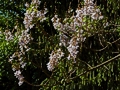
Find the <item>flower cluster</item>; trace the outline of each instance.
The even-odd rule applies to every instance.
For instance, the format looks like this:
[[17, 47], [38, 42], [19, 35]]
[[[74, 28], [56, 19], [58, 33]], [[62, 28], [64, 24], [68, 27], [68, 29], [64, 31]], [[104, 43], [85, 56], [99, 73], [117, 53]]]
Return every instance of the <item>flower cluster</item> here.
[[64, 55], [64, 53], [60, 50], [62, 49], [58, 49], [58, 51], [57, 49], [55, 53], [55, 51], [51, 51], [53, 52], [51, 53], [49, 59], [51, 60], [47, 63], [47, 67], [49, 71], [52, 71], [58, 64], [58, 60], [62, 58]]
[[[47, 9], [45, 7], [44, 10], [39, 10], [41, 11], [37, 10], [37, 9], [41, 2], [38, 0], [32, 0], [31, 5], [32, 6], [31, 10], [27, 10], [25, 14], [24, 13], [25, 17], [23, 22], [24, 24], [26, 29], [29, 31], [29, 29], [33, 28], [34, 25], [37, 20], [40, 20], [40, 22], [44, 21], [46, 19], [45, 14], [47, 13]], [[24, 5], [27, 6], [29, 9], [29, 4], [27, 3]]]
[[54, 28], [58, 30], [62, 30], [63, 25], [60, 21], [60, 18], [58, 18], [58, 15], [56, 15], [50, 20], [55, 23], [53, 23]]
[[22, 85], [24, 81], [24, 77], [21, 75], [21, 71], [19, 69], [17, 72], [16, 70], [14, 74], [17, 79], [18, 77], [19, 83], [18, 83], [20, 87]]
[[20, 37], [19, 38], [19, 44], [20, 52], [21, 50], [22, 54], [26, 54], [24, 53], [30, 50], [30, 49], [27, 45], [29, 44], [32, 39], [33, 41], [33, 39], [30, 34], [27, 33], [26, 30], [24, 31], [22, 31], [22, 33]]
[[[75, 61], [76, 58], [79, 51], [78, 52], [79, 44], [80, 44], [85, 41], [86, 37], [84, 36], [85, 32], [90, 30], [91, 29], [93, 28], [91, 26], [93, 25], [90, 25], [92, 21], [94, 20], [98, 20], [103, 19], [103, 16], [101, 15], [100, 8], [99, 10], [93, 2], [93, 0], [84, 0], [84, 6], [81, 8], [78, 7], [76, 11], [76, 15], [75, 13], [74, 15], [70, 17], [66, 17], [61, 23], [61, 19], [57, 17], [59, 16], [57, 15], [55, 15], [51, 20], [53, 23], [54, 28], [58, 30], [60, 33], [59, 32], [60, 36], [60, 45], [59, 43], [60, 47], [62, 45], [66, 47], [69, 53], [67, 58], [69, 59], [67, 60], [73, 59]], [[87, 25], [86, 18], [89, 17], [88, 19], [90, 19], [89, 23], [90, 22], [89, 24], [88, 22], [89, 25]]]
[[67, 48], [70, 54], [69, 53], [68, 60], [72, 59], [71, 58], [75, 61], [76, 55], [77, 57], [78, 50], [77, 50], [79, 46], [78, 45], [79, 38], [74, 37], [70, 40], [69, 45]]
[[4, 34], [5, 36], [5, 40], [8, 41], [13, 40], [14, 37], [9, 30], [5, 30]]
[[[23, 85], [21, 84], [25, 81], [23, 80], [24, 78], [21, 73], [20, 68], [24, 68], [26, 65], [26, 64], [23, 59], [23, 57], [26, 55], [24, 54], [30, 50], [30, 49], [28, 45], [29, 45], [31, 40], [33, 40], [33, 39], [29, 33], [30, 32], [30, 28], [31, 30], [35, 24], [37, 20], [41, 20], [39, 21], [41, 22], [46, 19], [45, 16], [46, 12], [47, 14], [47, 10], [46, 8], [43, 10], [38, 11], [37, 9], [40, 4], [40, 1], [38, 0], [32, 0], [31, 4], [30, 5], [27, 3], [24, 5], [29, 9], [27, 10], [26, 11], [23, 23], [24, 23], [25, 28], [26, 29], [21, 31], [21, 35], [17, 37], [19, 37], [18, 45], [19, 43], [19, 51], [14, 53], [10, 58], [9, 61], [11, 63], [15, 66], [13, 68], [12, 66], [14, 73], [15, 71], [14, 75], [16, 76], [17, 79], [18, 77], [19, 83], [17, 84], [21, 85]], [[13, 61], [14, 59], [14, 63]]]
[[103, 19], [103, 16], [101, 15], [100, 8], [99, 10], [93, 2], [93, 0], [84, 0], [84, 7], [79, 9], [79, 7], [76, 11], [77, 14], [76, 17], [81, 17], [77, 19], [82, 23], [81, 21], [84, 21], [82, 20], [83, 18], [82, 17], [90, 15], [89, 16], [94, 20], [98, 20]]
[[[10, 57], [9, 62], [13, 64], [12, 67], [13, 72], [14, 70], [14, 75], [17, 79], [18, 77], [19, 83], [18, 82], [19, 86], [23, 84], [24, 80], [24, 78], [22, 74], [21, 73], [20, 67], [24, 68], [26, 64], [26, 62], [25, 64], [22, 60], [22, 56], [21, 58], [22, 53], [16, 52]], [[15, 58], [18, 58], [18, 60], [15, 60]], [[13, 61], [14, 59], [15, 61]], [[14, 62], [14, 64], [12, 63]], [[16, 62], [17, 62], [17, 63], [16, 64]], [[18, 64], [18, 62], [19, 62], [19, 63]]]

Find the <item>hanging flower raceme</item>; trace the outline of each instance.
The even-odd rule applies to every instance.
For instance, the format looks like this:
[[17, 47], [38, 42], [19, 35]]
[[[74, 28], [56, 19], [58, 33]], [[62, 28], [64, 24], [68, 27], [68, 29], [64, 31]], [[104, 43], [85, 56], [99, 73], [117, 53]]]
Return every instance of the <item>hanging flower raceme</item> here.
[[49, 71], [55, 70], [53, 69], [58, 65], [59, 59], [61, 59], [64, 55], [64, 53], [60, 50], [62, 49], [57, 49], [59, 50], [53, 51], [52, 52], [50, 55], [49, 59], [50, 59], [48, 63], [47, 62], [47, 67]]
[[[22, 85], [23, 81], [24, 83], [24, 78], [20, 69], [22, 68], [23, 70], [26, 65], [25, 61], [24, 63], [24, 58], [22, 58], [26, 55], [24, 54], [27, 53], [30, 49], [29, 45], [30, 43], [33, 39], [30, 34], [29, 31], [30, 33], [30, 28], [31, 30], [34, 26], [36, 22], [37, 21], [44, 22], [42, 21], [46, 20], [45, 14], [47, 13], [47, 9], [46, 8], [43, 10], [37, 10], [41, 2], [42, 1], [36, 0], [32, 0], [31, 4], [29, 5], [27, 2], [25, 5], [27, 8], [26, 13], [23, 15], [25, 15], [23, 23], [25, 27], [25, 30], [22, 30], [22, 31], [20, 36], [18, 36], [19, 40], [18, 42], [19, 46], [19, 50], [16, 55], [16, 51], [10, 58], [9, 61], [12, 65], [13, 63], [14, 68], [13, 66], [12, 68], [15, 73], [14, 74], [16, 77], [17, 79], [18, 77], [19, 83], [17, 84]], [[15, 60], [15, 63], [12, 61]], [[11, 35], [10, 33], [7, 34]], [[10, 38], [12, 38], [11, 36]]]

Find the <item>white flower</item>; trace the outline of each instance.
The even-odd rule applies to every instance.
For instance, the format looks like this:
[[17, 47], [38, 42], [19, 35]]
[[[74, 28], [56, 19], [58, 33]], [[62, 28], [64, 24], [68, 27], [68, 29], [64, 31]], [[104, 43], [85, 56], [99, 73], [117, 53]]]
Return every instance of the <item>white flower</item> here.
[[13, 66], [12, 69], [14, 72], [16, 70]]
[[55, 68], [52, 63], [48, 62], [50, 63], [47, 63], [47, 67], [49, 71], [53, 71], [54, 67]]
[[99, 16], [99, 20], [104, 18], [103, 17], [103, 16]]
[[18, 85], [21, 86], [22, 85], [24, 81], [24, 77], [21, 75], [19, 75], [18, 80], [19, 80]]
[[29, 7], [29, 5], [26, 1], [25, 6], [28, 7]]
[[23, 81], [19, 81], [18, 84], [20, 87], [23, 83]]
[[10, 58], [8, 62], [12, 62], [13, 60], [13, 58]]
[[21, 73], [21, 71], [19, 70], [14, 73], [14, 74], [16, 77], [17, 79]]

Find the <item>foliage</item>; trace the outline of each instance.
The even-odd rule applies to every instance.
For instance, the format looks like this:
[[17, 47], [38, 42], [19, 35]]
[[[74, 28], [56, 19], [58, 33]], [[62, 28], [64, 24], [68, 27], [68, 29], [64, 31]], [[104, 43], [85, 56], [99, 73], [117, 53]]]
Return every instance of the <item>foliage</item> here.
[[[119, 4], [113, 0], [99, 0], [95, 1], [96, 5], [92, 3], [86, 2], [91, 0], [82, 0], [78, 1], [72, 0], [60, 0], [62, 1], [54, 0], [49, 1], [45, 0], [41, 0], [41, 3], [37, 0], [28, 1], [26, 0], [22, 0], [18, 2], [18, 0], [11, 1], [5, 0], [4, 2], [0, 1], [0, 5], [2, 5], [5, 7], [0, 9], [0, 14], [1, 12], [0, 19], [1, 19], [0, 24], [1, 24], [0, 31], [0, 87], [4, 87], [7, 90], [11, 89], [12, 90], [20, 89], [39, 90], [72, 90], [76, 89], [81, 90], [88, 90], [89, 87], [92, 90], [119, 90], [120, 82], [119, 77], [120, 79], [119, 71], [120, 73], [120, 62], [119, 58], [120, 54], [120, 47], [119, 43], [120, 39], [119, 16]], [[89, 6], [88, 3], [93, 5], [94, 7], [93, 13], [81, 13], [80, 9], [83, 10]], [[11, 82], [15, 83], [13, 85], [9, 84]], [[17, 83], [22, 86], [19, 87]], [[25, 8], [24, 3], [26, 6]], [[120, 2], [120, 0], [117, 1]]]

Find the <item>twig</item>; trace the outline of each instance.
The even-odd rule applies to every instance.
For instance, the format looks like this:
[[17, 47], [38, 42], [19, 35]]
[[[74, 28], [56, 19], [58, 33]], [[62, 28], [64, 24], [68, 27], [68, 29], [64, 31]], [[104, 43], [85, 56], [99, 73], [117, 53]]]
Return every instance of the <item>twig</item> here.
[[84, 61], [83, 60], [79, 60], [84, 63], [89, 67], [92, 68], [92, 66]]
[[112, 43], [112, 44], [120, 40], [120, 38], [118, 38], [118, 39], [110, 43]]
[[46, 85], [40, 85], [42, 84], [38, 85], [32, 84], [26, 80], [24, 78], [24, 82], [25, 82], [29, 85], [37, 87], [44, 86], [48, 86]]

